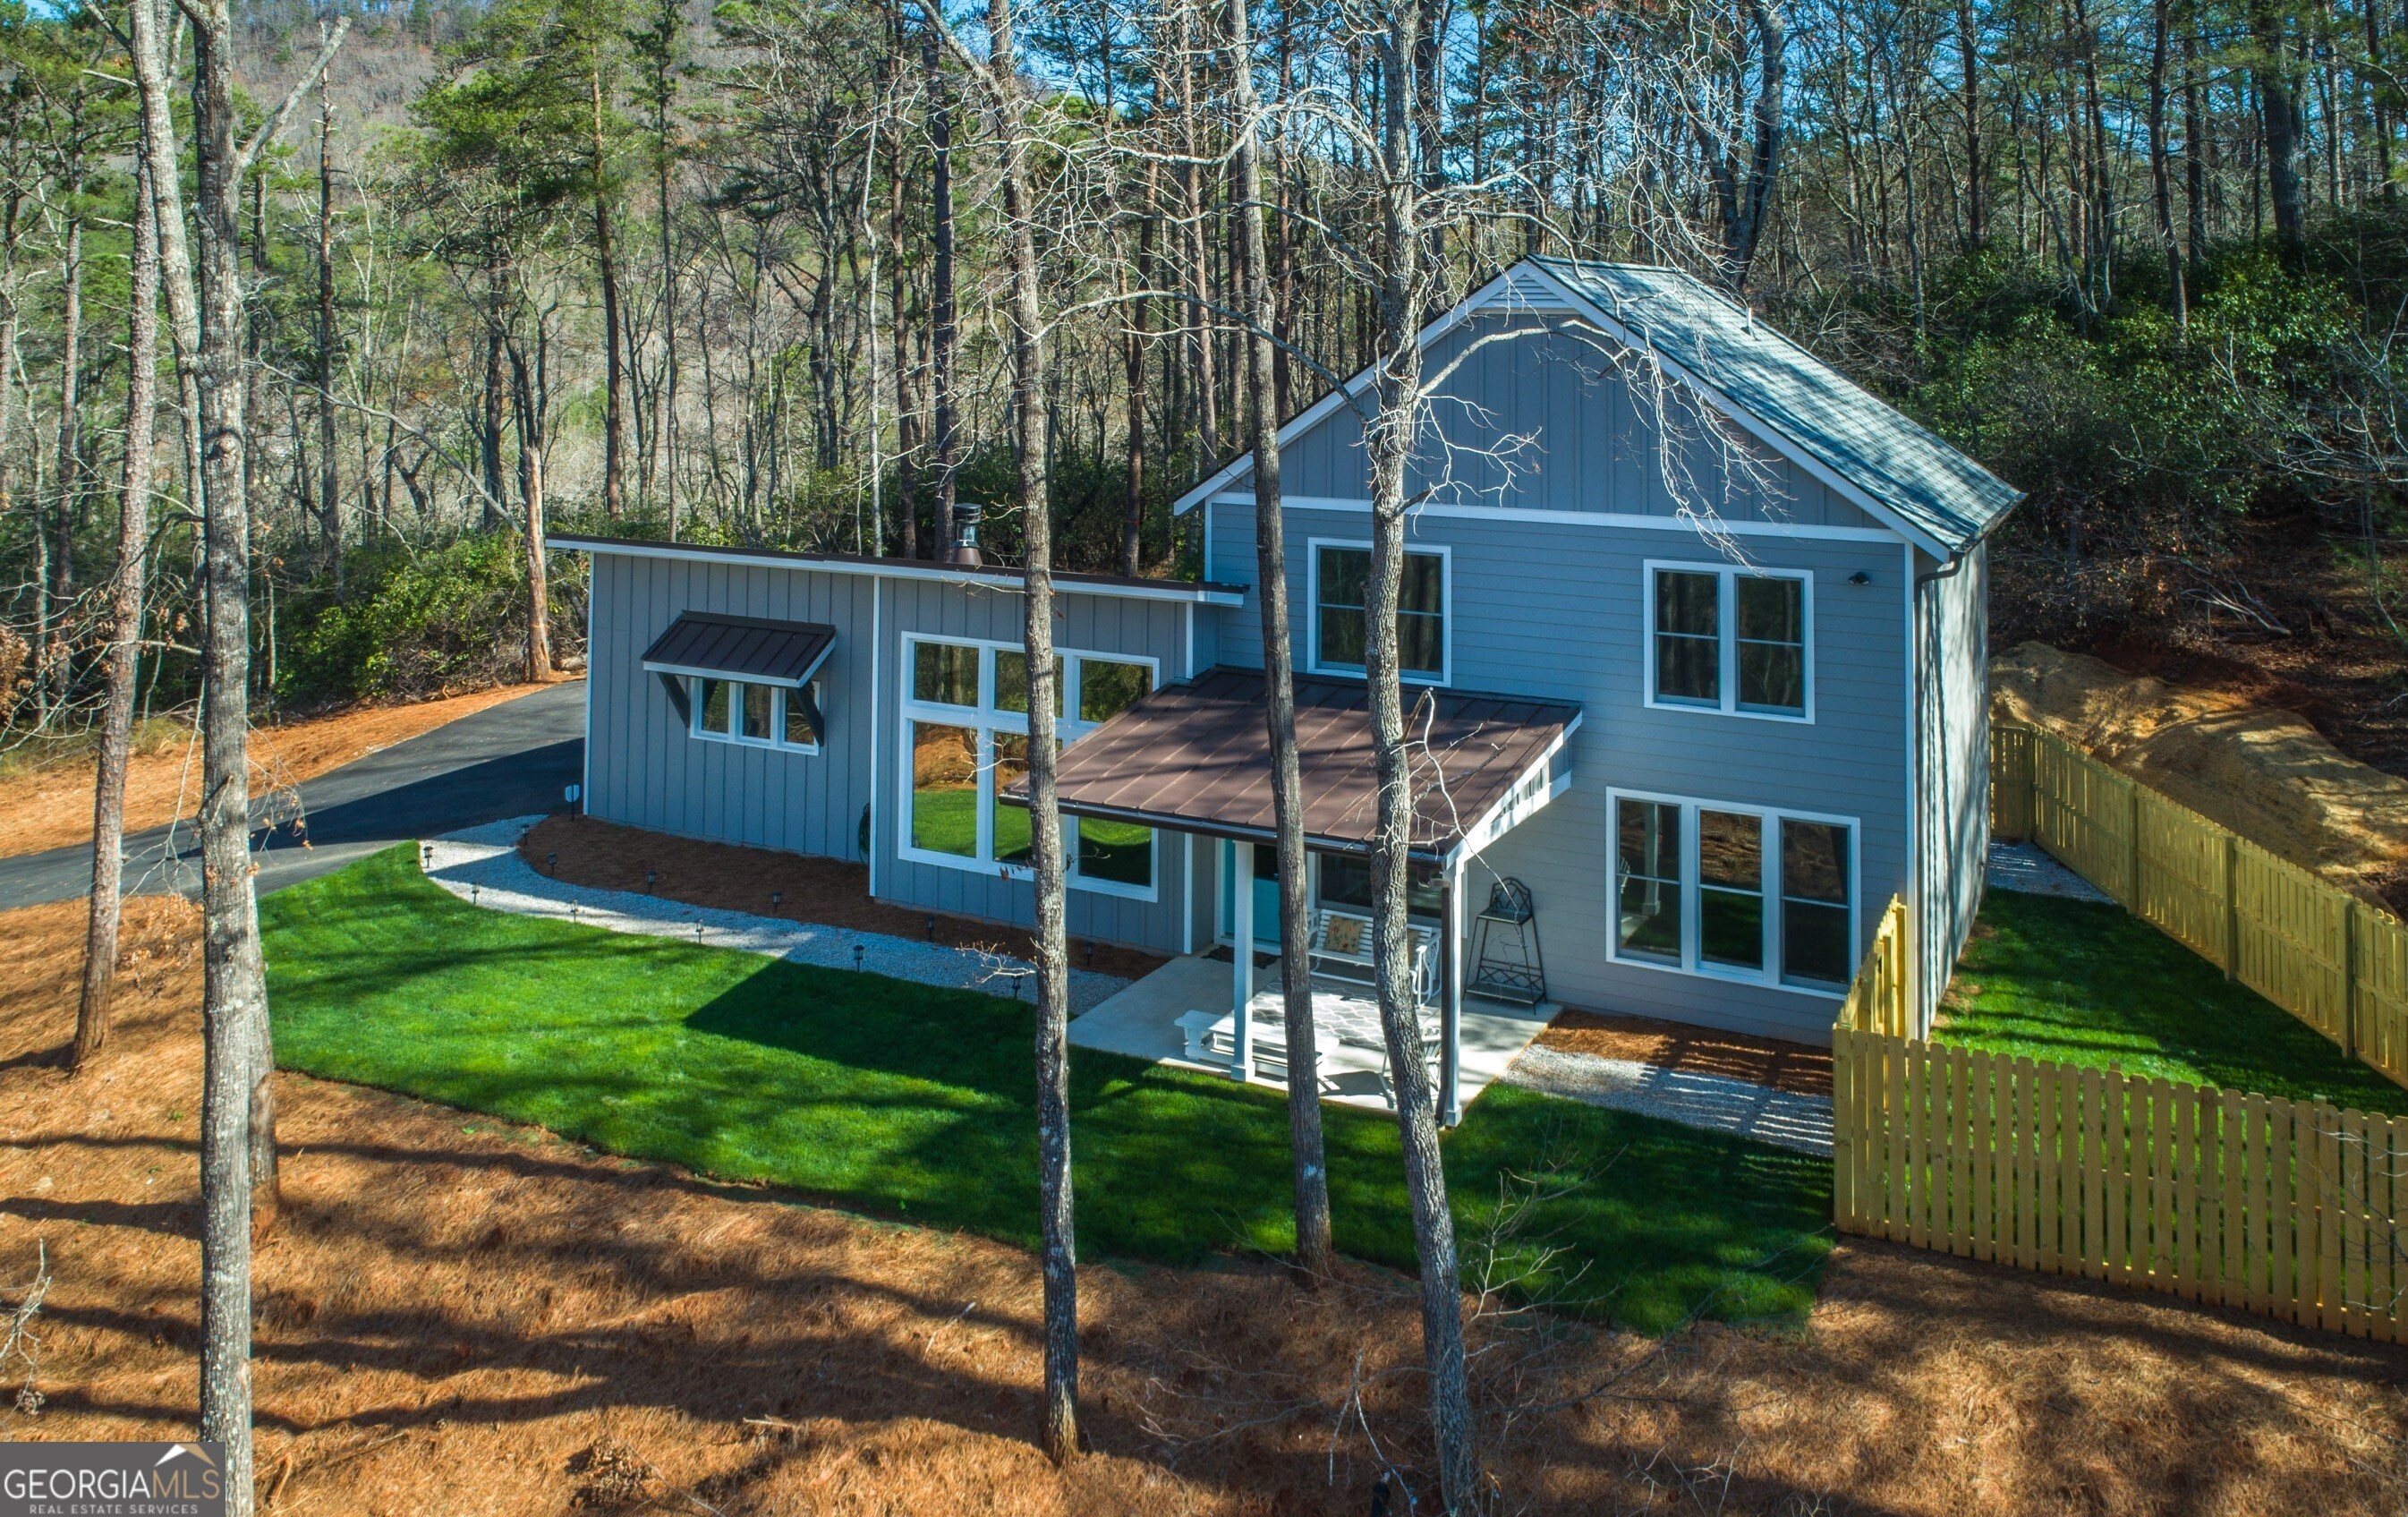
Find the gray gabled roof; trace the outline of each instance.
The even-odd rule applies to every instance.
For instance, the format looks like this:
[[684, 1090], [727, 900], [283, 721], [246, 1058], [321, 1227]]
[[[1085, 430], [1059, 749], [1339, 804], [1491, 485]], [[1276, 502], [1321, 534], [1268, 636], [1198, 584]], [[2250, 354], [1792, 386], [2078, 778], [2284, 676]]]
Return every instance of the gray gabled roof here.
[[1868, 392], [1690, 274], [1661, 267], [1537, 258], [1528, 260], [1671, 365], [1885, 510], [1954, 552], [1977, 542], [2022, 495], [1940, 437]]

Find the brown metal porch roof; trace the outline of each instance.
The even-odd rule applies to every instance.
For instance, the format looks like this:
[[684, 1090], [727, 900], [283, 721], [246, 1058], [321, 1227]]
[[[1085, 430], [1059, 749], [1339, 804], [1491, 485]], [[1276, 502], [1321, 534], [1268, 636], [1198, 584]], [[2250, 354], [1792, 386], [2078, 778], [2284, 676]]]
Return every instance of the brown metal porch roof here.
[[[1057, 777], [1060, 808], [1065, 813], [1144, 823], [1212, 836], [1268, 840], [1274, 829], [1262, 672], [1217, 667], [1186, 683], [1159, 688], [1063, 752]], [[1557, 746], [1580, 717], [1578, 706], [1441, 689], [1407, 687], [1404, 697], [1412, 757], [1412, 851], [1426, 857], [1442, 857]], [[1377, 822], [1372, 726], [1364, 682], [1299, 678], [1295, 687], [1308, 846], [1329, 852], [1366, 849]]]

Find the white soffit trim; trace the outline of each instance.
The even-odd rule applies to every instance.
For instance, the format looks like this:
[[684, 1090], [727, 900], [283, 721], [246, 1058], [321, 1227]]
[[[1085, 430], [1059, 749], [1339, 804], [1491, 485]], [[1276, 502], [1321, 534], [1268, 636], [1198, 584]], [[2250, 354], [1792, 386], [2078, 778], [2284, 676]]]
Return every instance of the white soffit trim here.
[[1445, 857], [1446, 866], [1455, 868], [1484, 852], [1506, 834], [1546, 807], [1569, 787], [1569, 770], [1554, 777], [1554, 782], [1526, 795], [1522, 788], [1532, 775], [1551, 765], [1579, 729], [1584, 713], [1576, 713], [1543, 751], [1529, 759], [1502, 797], [1464, 833]]

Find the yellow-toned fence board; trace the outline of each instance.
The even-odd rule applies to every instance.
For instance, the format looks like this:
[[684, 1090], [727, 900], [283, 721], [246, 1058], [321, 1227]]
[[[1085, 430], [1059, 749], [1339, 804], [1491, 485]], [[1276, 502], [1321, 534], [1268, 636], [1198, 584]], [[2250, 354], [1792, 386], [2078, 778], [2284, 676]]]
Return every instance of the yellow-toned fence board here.
[[2372, 1195], [2367, 1164], [2368, 1132], [2365, 1113], [2350, 1108], [2340, 1114], [2340, 1241], [2341, 1262], [2340, 1282], [2344, 1330], [2354, 1337], [2366, 1337], [2370, 1331], [2369, 1309], [2372, 1298], [2369, 1287], [2367, 1205]]
[[2139, 878], [2132, 910], [2221, 967], [2227, 929], [2224, 830], [2177, 804], [2143, 788], [2138, 792]]
[[[2334, 1330], [2396, 1341], [2405, 1338], [2399, 1295], [2407, 1285], [2408, 1123], [2333, 1108], [1925, 1042], [1908, 1037], [1905, 913], [1892, 902], [1834, 1026], [1834, 1221], [1842, 1230], [1965, 1255], [2180, 1295]], [[2250, 858], [2243, 845], [2241, 898], [2254, 926], [2243, 937], [2243, 968], [2314, 986], [2329, 975], [2370, 1063], [2403, 1048], [2395, 992], [2402, 977], [2398, 923], [2370, 909], [2355, 929], [2296, 878]], [[2222, 841], [2177, 854], [2167, 879], [2223, 878]], [[2139, 806], [2142, 894], [2148, 899], [2153, 890], [2152, 810]]]

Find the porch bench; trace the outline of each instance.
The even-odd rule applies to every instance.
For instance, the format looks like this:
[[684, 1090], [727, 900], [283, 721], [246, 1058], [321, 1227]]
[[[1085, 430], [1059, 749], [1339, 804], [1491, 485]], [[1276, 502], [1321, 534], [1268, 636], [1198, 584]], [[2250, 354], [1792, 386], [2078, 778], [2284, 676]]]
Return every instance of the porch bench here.
[[[1368, 916], [1325, 908], [1312, 912], [1307, 953], [1307, 973], [1375, 991], [1376, 968], [1372, 949], [1372, 923]], [[1439, 955], [1436, 932], [1419, 925], [1408, 925], [1412, 959], [1412, 982], [1416, 1001], [1425, 1007], [1435, 1003]]]

